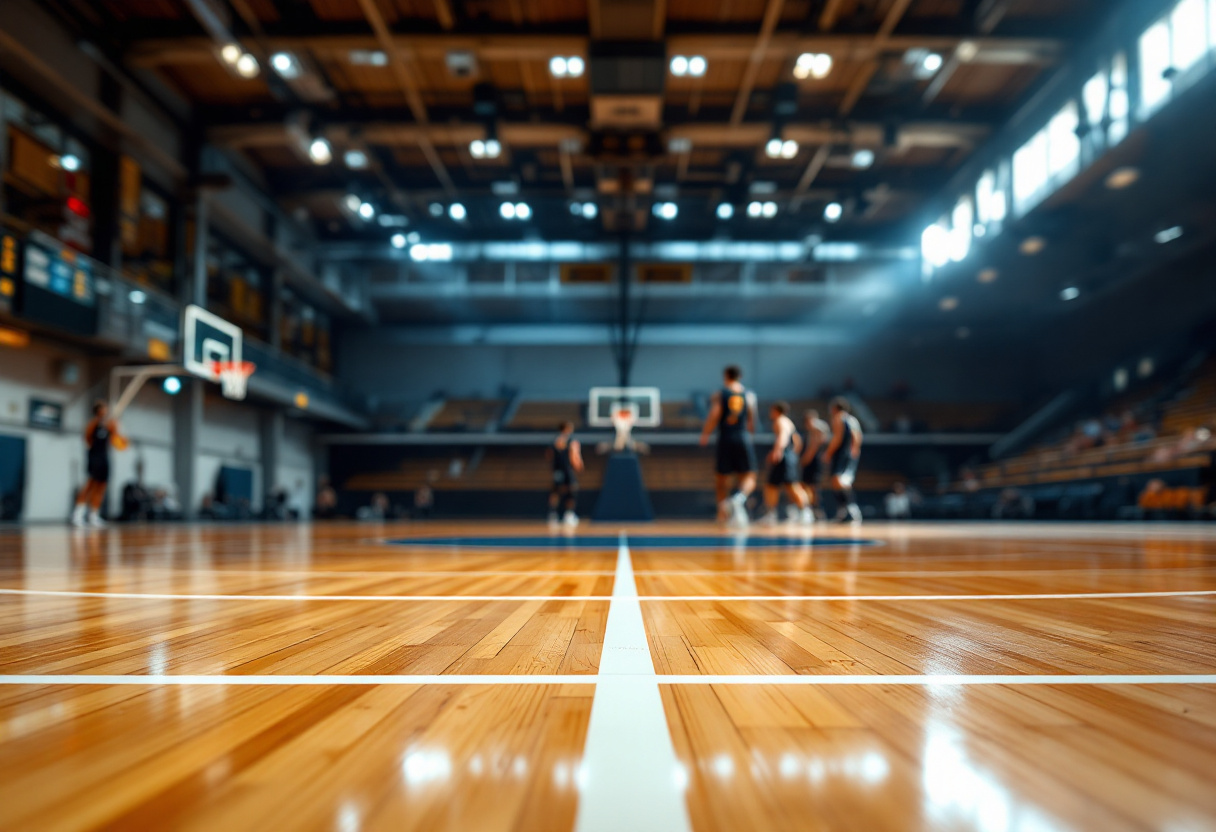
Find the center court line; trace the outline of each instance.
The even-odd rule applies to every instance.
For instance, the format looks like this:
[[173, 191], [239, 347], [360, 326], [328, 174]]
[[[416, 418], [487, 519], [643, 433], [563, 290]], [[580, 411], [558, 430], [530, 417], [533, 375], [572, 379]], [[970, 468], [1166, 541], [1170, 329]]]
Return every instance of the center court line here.
[[[659, 675], [616, 673], [612, 679], [591, 675], [185, 675], [0, 674], [0, 686], [35, 685], [148, 686], [303, 686], [522, 685], [597, 685], [596, 702], [613, 686], [653, 687], [657, 698], [658, 685], [900, 686], [1185, 685], [1216, 685], [1216, 674], [1002, 675]], [[639, 800], [642, 792], [623, 793], [620, 777], [633, 782], [629, 774], [616, 772], [616, 764], [651, 770], [653, 760], [638, 758], [638, 748], [652, 755], [657, 744], [671, 744], [666, 723], [652, 724], [656, 714], [643, 712], [611, 713], [614, 707], [634, 707], [635, 701], [622, 699], [614, 704], [609, 697], [599, 711], [610, 711], [597, 725], [594, 704], [585, 760], [594, 752], [596, 764], [612, 764], [609, 783], [589, 779], [587, 795], [592, 787], [608, 791], [626, 803]], [[672, 771], [680, 771], [672, 750], [667, 766], [660, 779], [641, 788], [646, 794], [655, 789], [666, 793], [673, 786]], [[612, 761], [606, 747], [592, 748], [592, 740], [623, 746], [624, 758]], [[672, 830], [680, 828], [639, 825], [621, 827], [599, 824], [586, 829]], [[628, 740], [606, 732], [619, 730], [628, 735]]]
[[[154, 600], [326, 601], [429, 602], [477, 601], [484, 602], [515, 601], [616, 601], [615, 588], [613, 596], [593, 595], [314, 595], [194, 594], [73, 591], [0, 588], [0, 595], [48, 597]], [[1034, 600], [1087, 600], [1216, 596], [1216, 590], [1194, 590], [1092, 593], [1019, 594], [829, 595], [636, 595], [636, 584], [633, 598], [647, 602], [694, 602], [698, 601], [753, 602], [933, 601]]]
[[580, 774], [580, 795], [574, 832], [692, 832], [684, 797], [685, 772], [676, 757], [649, 648], [626, 537], [622, 531], [612, 601], [609, 608], [599, 668]]

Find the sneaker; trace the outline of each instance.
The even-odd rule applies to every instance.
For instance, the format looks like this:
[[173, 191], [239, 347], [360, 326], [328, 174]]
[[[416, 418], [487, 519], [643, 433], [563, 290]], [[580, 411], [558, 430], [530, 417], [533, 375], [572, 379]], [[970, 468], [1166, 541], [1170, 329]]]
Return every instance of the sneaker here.
[[763, 526], [770, 527], [778, 525], [779, 521], [777, 513], [774, 509], [767, 512], [759, 519], [758, 524]]
[[73, 510], [70, 521], [71, 525], [77, 528], [84, 528], [88, 526], [86, 514], [86, 507], [83, 505], [77, 505]]
[[815, 520], [813, 509], [809, 508], [801, 509], [800, 516], [800, 522], [804, 525], [810, 526], [814, 524]]
[[559, 517], [557, 513], [551, 510], [548, 515], [548, 523], [550, 526], [554, 526], [558, 525], [559, 521]]
[[98, 512], [94, 511], [90, 513], [88, 520], [88, 526], [95, 528], [105, 528], [109, 525], [103, 520]]
[[795, 506], [788, 506], [786, 510], [787, 521], [791, 523], [796, 523], [800, 521], [802, 511]]
[[563, 519], [564, 524], [569, 527], [577, 527], [580, 521], [577, 515], [572, 511], [567, 511], [564, 516]]
[[741, 491], [730, 498], [731, 508], [731, 523], [736, 526], [741, 527], [746, 527], [750, 521], [746, 505], [746, 496]]

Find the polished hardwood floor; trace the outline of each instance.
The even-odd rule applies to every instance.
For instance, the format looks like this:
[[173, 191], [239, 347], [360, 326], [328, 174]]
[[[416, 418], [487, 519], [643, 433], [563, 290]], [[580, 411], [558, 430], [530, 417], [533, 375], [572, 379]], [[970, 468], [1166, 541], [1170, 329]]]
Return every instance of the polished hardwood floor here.
[[[922, 525], [817, 529], [813, 538], [782, 530], [708, 543], [710, 524], [660, 524], [625, 531], [623, 552], [614, 526], [553, 535], [537, 523], [130, 527], [85, 533], [50, 528], [0, 529], [0, 829], [586, 830], [614, 827], [579, 813], [580, 805], [668, 745], [672, 775], [628, 808], [655, 818], [620, 829], [690, 830], [1216, 830], [1216, 528], [1200, 526]], [[618, 757], [602, 756], [593, 710], [613, 708], [610, 679], [657, 686], [655, 713], [668, 728]], [[653, 677], [606, 676], [621, 656], [642, 662]], [[476, 544], [430, 546], [420, 539], [454, 535], [484, 538]], [[619, 616], [640, 609], [636, 644]], [[832, 544], [847, 535], [875, 545]], [[678, 821], [657, 805], [670, 797]]]

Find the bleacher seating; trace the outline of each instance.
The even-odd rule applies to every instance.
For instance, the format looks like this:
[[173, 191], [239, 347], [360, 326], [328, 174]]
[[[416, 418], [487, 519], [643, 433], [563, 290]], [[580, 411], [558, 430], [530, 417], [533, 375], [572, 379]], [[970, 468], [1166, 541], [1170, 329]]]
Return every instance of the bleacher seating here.
[[427, 425], [429, 431], [471, 431], [476, 432], [485, 431], [496, 425], [506, 405], [505, 401], [497, 399], [448, 399]]
[[[1137, 399], [1125, 396], [1109, 407], [1110, 412], [1139, 411], [1141, 418], [1159, 421], [1161, 434], [1155, 438], [1138, 440], [1126, 435], [1110, 435], [1102, 446], [1077, 451], [1072, 448], [1068, 437], [1032, 449], [1014, 458], [981, 466], [977, 472], [982, 488], [1004, 488], [1138, 475], [1158, 475], [1166, 472], [1210, 467], [1216, 446], [1216, 437], [1211, 434], [1216, 424], [1216, 361], [1208, 361], [1196, 374], [1192, 382], [1174, 399], [1156, 407], [1146, 405], [1158, 396], [1160, 386], [1141, 392]], [[1209, 431], [1205, 439], [1200, 430]]]
[[906, 420], [914, 432], [981, 432], [1011, 428], [1010, 420], [1017, 410], [1017, 405], [1005, 402], [968, 402], [964, 403], [884, 400], [866, 398], [865, 403], [875, 415], [883, 432], [895, 432], [900, 420]]
[[579, 428], [583, 427], [583, 403], [575, 401], [525, 401], [520, 403], [514, 415], [507, 426], [509, 429], [529, 431], [549, 431], [556, 432], [560, 424], [566, 421], [573, 421]]

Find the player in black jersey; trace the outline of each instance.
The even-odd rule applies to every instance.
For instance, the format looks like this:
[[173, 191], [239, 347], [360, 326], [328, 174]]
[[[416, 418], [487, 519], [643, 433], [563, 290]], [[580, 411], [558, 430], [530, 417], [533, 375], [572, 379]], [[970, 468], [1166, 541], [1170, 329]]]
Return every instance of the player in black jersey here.
[[[754, 395], [743, 386], [741, 368], [732, 365], [724, 369], [724, 388], [712, 396], [710, 412], [704, 426], [700, 441], [703, 447], [707, 445], [713, 433], [717, 430], [716, 489], [720, 520], [728, 519], [738, 525], [746, 525], [749, 520], [745, 503], [756, 487], [757, 461], [752, 439], [755, 429], [756, 400]], [[736, 480], [736, 490], [730, 495], [731, 480]]]
[[93, 417], [86, 426], [85, 431], [87, 481], [78, 493], [71, 520], [73, 525], [79, 527], [91, 526], [98, 527], [106, 526], [99, 514], [110, 476], [110, 462], [109, 447], [115, 437], [120, 437], [115, 421], [108, 419], [108, 404], [103, 400], [98, 400], [93, 407]]
[[810, 511], [814, 514], [817, 507], [820, 481], [823, 471], [823, 454], [831, 435], [829, 425], [820, 418], [818, 412], [812, 409], [805, 412], [804, 421], [807, 433], [801, 461], [802, 467], [802, 484], [807, 496]]
[[580, 520], [574, 511], [577, 497], [578, 485], [576, 474], [583, 471], [584, 466], [581, 454], [581, 443], [573, 437], [575, 426], [573, 422], [567, 421], [560, 426], [560, 431], [547, 452], [552, 465], [552, 480], [550, 498], [549, 523], [558, 524], [558, 507], [565, 507], [562, 522], [571, 527], [577, 526]]
[[764, 494], [767, 511], [761, 522], [768, 525], [775, 525], [778, 521], [778, 506], [782, 489], [793, 504], [789, 508], [791, 522], [800, 519], [810, 523], [809, 504], [800, 482], [799, 457], [802, 441], [793, 422], [789, 417], [789, 405], [782, 400], [771, 405], [770, 416], [773, 425], [774, 443], [768, 458], [770, 468]]
[[860, 510], [856, 503], [853, 485], [857, 470], [862, 442], [862, 430], [859, 422], [851, 413], [850, 403], [842, 396], [832, 400], [830, 407], [832, 436], [826, 454], [829, 470], [829, 486], [838, 492], [843, 504], [836, 518], [843, 522], [858, 522], [862, 519]]

